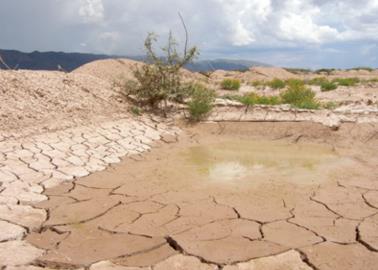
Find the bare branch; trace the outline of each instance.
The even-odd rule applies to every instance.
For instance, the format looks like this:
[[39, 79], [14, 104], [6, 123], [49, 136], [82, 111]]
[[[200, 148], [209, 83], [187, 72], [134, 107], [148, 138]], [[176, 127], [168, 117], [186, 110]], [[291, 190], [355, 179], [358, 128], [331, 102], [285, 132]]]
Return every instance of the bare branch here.
[[180, 18], [182, 24], [185, 32], [185, 41], [184, 54], [184, 58], [185, 58], [187, 54], [188, 40], [188, 31], [184, 20], [180, 12], [178, 12], [178, 14]]
[[1, 56], [0, 54], [0, 63], [4, 65], [8, 70], [12, 70], [11, 69], [6, 63]]

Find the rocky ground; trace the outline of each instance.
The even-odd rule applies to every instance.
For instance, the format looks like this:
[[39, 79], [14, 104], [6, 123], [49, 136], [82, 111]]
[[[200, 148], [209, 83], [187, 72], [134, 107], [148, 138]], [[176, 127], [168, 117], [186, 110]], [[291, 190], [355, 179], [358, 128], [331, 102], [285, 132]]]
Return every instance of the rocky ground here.
[[[213, 124], [177, 127], [175, 122], [145, 115], [138, 117], [130, 115], [117, 80], [120, 76], [132, 78], [132, 67], [139, 64], [126, 60], [108, 60], [91, 63], [71, 73], [16, 71], [0, 71], [1, 108], [0, 133], [0, 270], [80, 269], [101, 270], [110, 269], [123, 270], [218, 269], [231, 270], [266, 269], [375, 269], [378, 262], [378, 176], [377, 165], [378, 137], [378, 110], [368, 100], [376, 99], [377, 91], [373, 86], [357, 94], [352, 89], [341, 89], [320, 99], [337, 99], [360, 104], [346, 105], [333, 111], [324, 110], [316, 111], [292, 109], [286, 106], [257, 106], [250, 108], [221, 101], [208, 118]], [[311, 173], [311, 183], [303, 184], [298, 179], [306, 179], [310, 176], [299, 170], [295, 177], [284, 177], [273, 171], [265, 171], [250, 185], [251, 175], [243, 177], [246, 182], [227, 184], [223, 182], [208, 183], [206, 178], [188, 165], [182, 153], [189, 148], [225, 141], [252, 140], [267, 140], [305, 148], [308, 143], [330, 148], [336, 157]], [[283, 71], [261, 69], [242, 76], [289, 77], [295, 76]], [[205, 76], [184, 71], [185, 78], [208, 82]]]

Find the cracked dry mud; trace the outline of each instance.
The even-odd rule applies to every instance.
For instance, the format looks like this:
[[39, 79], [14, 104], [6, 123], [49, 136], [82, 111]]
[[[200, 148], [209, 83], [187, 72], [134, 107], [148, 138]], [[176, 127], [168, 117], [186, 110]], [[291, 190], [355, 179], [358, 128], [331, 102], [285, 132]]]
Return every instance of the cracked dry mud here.
[[[39, 208], [47, 210], [48, 215], [41, 227], [29, 231], [26, 240], [38, 257], [28, 269], [78, 269], [82, 267], [92, 270], [114, 269], [118, 270], [215, 269], [233, 270], [258, 269], [376, 269], [378, 262], [378, 207], [377, 203], [378, 181], [377, 155], [378, 145], [377, 136], [378, 126], [374, 124], [344, 125], [337, 131], [312, 123], [229, 123], [225, 124], [205, 124], [184, 130], [178, 139], [166, 138], [167, 143], [158, 143], [151, 151], [136, 158], [128, 158], [119, 164], [97, 173], [45, 190], [44, 194], [49, 200], [34, 203], [35, 211]], [[25, 220], [25, 226], [33, 226], [33, 222]]]

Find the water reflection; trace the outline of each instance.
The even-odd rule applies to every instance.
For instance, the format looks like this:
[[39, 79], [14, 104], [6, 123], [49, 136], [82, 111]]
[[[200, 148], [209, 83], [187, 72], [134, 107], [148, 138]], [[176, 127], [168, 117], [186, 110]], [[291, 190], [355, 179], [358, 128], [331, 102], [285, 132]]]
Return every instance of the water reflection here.
[[337, 159], [337, 155], [332, 150], [332, 148], [325, 145], [309, 144], [290, 144], [285, 142], [273, 141], [265, 141], [241, 140], [239, 141], [232, 141], [193, 147], [186, 153], [188, 160], [202, 175], [207, 175], [210, 180], [224, 181], [228, 181], [241, 179], [247, 176], [259, 176], [260, 178], [266, 176], [290, 176], [306, 172], [310, 175], [321, 166]]

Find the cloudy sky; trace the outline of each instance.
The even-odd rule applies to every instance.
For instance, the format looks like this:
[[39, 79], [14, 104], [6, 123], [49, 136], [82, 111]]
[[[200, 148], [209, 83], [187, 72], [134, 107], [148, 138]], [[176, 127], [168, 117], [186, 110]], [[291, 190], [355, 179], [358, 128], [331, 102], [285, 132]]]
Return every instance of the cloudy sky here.
[[57, 51], [101, 53], [123, 55], [143, 55], [143, 40], [148, 32], [156, 32], [163, 40], [171, 28], [179, 41], [183, 40], [183, 32], [177, 12], [181, 12], [189, 29], [191, 44], [198, 45], [203, 59], [224, 58], [234, 58], [256, 60], [282, 66], [319, 68], [324, 67], [342, 67], [365, 66], [378, 67], [378, 0], [0, 0], [0, 48], [27, 51]]

